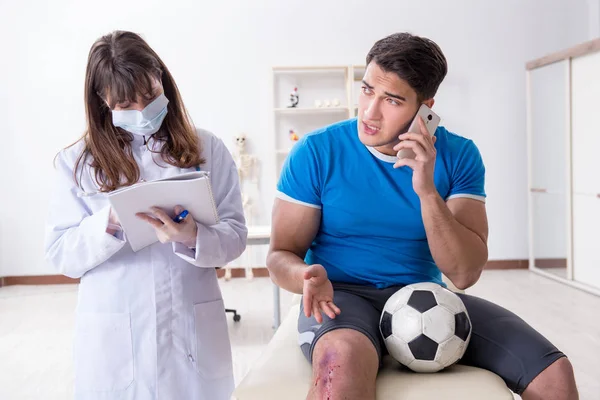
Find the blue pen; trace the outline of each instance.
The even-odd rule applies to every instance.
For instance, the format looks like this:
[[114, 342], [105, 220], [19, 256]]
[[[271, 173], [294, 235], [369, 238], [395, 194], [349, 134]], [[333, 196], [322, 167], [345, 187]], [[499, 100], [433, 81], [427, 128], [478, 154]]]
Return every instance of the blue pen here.
[[181, 213], [176, 216], [173, 220], [174, 222], [179, 223], [183, 221], [189, 213], [188, 210], [183, 210]]

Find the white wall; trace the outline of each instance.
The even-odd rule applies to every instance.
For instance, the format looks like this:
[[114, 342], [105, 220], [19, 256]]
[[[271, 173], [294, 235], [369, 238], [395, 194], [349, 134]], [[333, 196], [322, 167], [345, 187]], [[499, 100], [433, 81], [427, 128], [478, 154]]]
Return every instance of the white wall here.
[[196, 124], [217, 133], [230, 145], [232, 136], [241, 131], [248, 133], [252, 151], [262, 159], [262, 185], [264, 206], [259, 217], [265, 223], [269, 221], [275, 182], [272, 157], [269, 70], [272, 65], [335, 64], [361, 63], [373, 42], [387, 34], [406, 30], [432, 38], [442, 47], [449, 61], [450, 73], [442, 87], [436, 106], [448, 128], [476, 140], [486, 160], [491, 259], [527, 258], [525, 112], [524, 62], [589, 39], [588, 3], [582, 0], [428, 1], [332, 0], [193, 2], [144, 0], [90, 2], [54, 1], [3, 2], [0, 6], [0, 42], [3, 55], [0, 64], [0, 109], [5, 147], [0, 167], [0, 182], [3, 192], [0, 210], [0, 276], [54, 273], [43, 262], [43, 237], [47, 198], [52, 184], [52, 158], [59, 149], [78, 138], [84, 127], [83, 82], [87, 53], [94, 39], [113, 29], [140, 31], [170, 67]]
[[596, 38], [600, 37], [600, 0], [587, 0], [588, 6], [588, 35], [590, 39]]

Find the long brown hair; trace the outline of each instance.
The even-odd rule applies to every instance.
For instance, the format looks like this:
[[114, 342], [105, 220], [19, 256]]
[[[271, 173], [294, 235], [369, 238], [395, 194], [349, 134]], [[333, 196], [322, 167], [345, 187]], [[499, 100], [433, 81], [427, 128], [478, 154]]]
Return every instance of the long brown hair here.
[[[103, 193], [136, 183], [140, 177], [140, 170], [133, 156], [131, 146], [132, 134], [112, 124], [111, 108], [116, 104], [123, 102], [136, 102], [139, 95], [152, 94], [152, 85], [155, 80], [162, 82], [164, 94], [169, 101], [166, 116], [159, 130], [153, 135], [153, 139], [162, 142], [160, 153], [165, 163], [181, 168], [188, 168], [205, 163], [201, 156], [201, 143], [189, 116], [185, 108], [175, 81], [167, 68], [160, 58], [140, 36], [132, 32], [116, 31], [99, 38], [92, 46], [89, 53], [85, 81], [85, 97], [87, 128], [82, 138], [85, 144], [84, 149], [77, 159], [74, 169], [74, 179], [80, 184], [77, 174], [81, 162], [92, 156], [90, 166], [94, 169], [96, 181]], [[110, 99], [110, 105], [106, 104], [106, 99]]]

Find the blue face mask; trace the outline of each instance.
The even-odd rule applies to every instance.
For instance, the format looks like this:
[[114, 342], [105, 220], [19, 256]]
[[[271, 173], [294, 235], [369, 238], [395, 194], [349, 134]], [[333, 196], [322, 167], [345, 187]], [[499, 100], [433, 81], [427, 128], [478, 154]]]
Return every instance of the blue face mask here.
[[141, 111], [135, 110], [113, 110], [112, 115], [113, 125], [121, 128], [136, 135], [152, 135], [158, 131], [167, 113], [168, 100], [163, 93], [160, 95]]

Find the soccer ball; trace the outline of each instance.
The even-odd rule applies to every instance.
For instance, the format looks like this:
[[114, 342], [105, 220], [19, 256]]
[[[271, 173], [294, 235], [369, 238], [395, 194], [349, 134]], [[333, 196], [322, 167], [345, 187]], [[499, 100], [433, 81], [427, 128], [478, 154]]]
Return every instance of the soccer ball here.
[[391, 356], [403, 365], [416, 372], [436, 372], [456, 363], [463, 355], [471, 338], [471, 322], [463, 302], [455, 293], [435, 283], [418, 283], [403, 287], [391, 296], [384, 306], [380, 320], [380, 330], [387, 349]]

